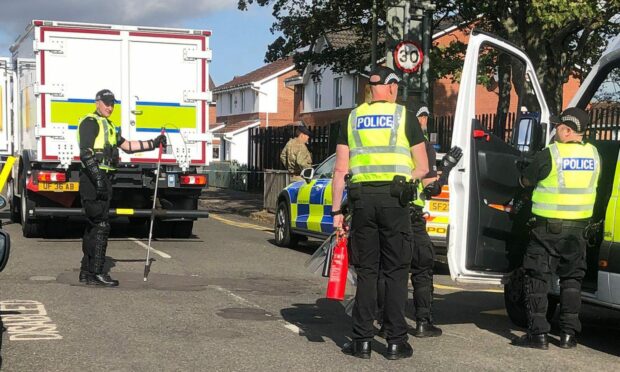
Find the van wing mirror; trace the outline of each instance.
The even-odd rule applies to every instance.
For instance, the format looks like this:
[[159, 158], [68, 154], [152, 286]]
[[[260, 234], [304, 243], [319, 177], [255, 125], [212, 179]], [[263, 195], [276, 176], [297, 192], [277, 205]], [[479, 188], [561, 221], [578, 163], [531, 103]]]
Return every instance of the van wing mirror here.
[[314, 175], [314, 169], [312, 168], [306, 168], [302, 170], [300, 175], [306, 182], [310, 182], [313, 179]]
[[518, 117], [516, 121], [513, 129], [511, 142], [514, 148], [520, 151], [525, 155], [532, 155], [541, 150], [543, 145], [542, 141], [543, 137], [543, 128], [537, 115], [527, 114]]
[[10, 252], [10, 237], [8, 233], [2, 230], [0, 230], [0, 271], [2, 271], [5, 267], [8, 261]]

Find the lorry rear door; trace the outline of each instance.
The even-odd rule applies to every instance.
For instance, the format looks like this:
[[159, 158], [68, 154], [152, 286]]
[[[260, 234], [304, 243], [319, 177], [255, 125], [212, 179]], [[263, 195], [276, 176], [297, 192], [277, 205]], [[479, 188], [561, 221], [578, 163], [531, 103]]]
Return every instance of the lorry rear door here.
[[11, 155], [13, 142], [11, 139], [11, 117], [10, 100], [11, 86], [10, 82], [11, 76], [11, 70], [9, 64], [10, 63], [8, 58], [0, 58], [0, 156], [4, 156]]
[[460, 146], [464, 152], [463, 158], [452, 173], [449, 181], [450, 197], [449, 211], [450, 215], [448, 261], [453, 280], [493, 284], [501, 284], [502, 277], [520, 264], [527, 235], [515, 222], [515, 218], [509, 213], [514, 196], [519, 189], [519, 164], [549, 141], [550, 134], [547, 125], [549, 113], [531, 62], [519, 48], [488, 34], [474, 31], [470, 37], [462, 73], [455, 117], [452, 145]]
[[[208, 91], [208, 66], [209, 52], [207, 35], [163, 33], [133, 31], [129, 33], [128, 60], [129, 79], [126, 85], [128, 105], [125, 111], [129, 119], [128, 126], [123, 126], [123, 135], [129, 140], [146, 140], [155, 137], [164, 127], [168, 135], [169, 151], [163, 155], [162, 162], [199, 165], [207, 163], [206, 142], [184, 140], [181, 134], [194, 138], [208, 132], [208, 110], [206, 106]], [[153, 151], [123, 156], [122, 160], [126, 162], [151, 162], [157, 160], [157, 153]]]

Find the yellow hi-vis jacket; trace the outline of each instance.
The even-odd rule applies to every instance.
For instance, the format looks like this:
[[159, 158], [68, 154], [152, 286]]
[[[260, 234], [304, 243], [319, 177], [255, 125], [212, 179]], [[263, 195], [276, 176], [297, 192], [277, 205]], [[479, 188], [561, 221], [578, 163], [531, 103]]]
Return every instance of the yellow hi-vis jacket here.
[[596, 148], [590, 144], [570, 143], [554, 143], [549, 146], [552, 160], [552, 169], [546, 178], [538, 182], [532, 197], [532, 213], [540, 217], [572, 220], [592, 217], [596, 196], [596, 190], [600, 169], [600, 159]]
[[99, 168], [106, 170], [116, 170], [113, 166], [113, 149], [117, 144], [116, 130], [113, 124], [105, 118], [95, 114], [91, 113], [80, 119], [77, 132], [77, 140], [79, 146], [80, 140], [79, 127], [85, 119], [90, 118], [95, 119], [99, 127], [98, 135], [95, 139], [93, 149], [99, 161]]
[[403, 176], [409, 181], [412, 177], [412, 172], [415, 167], [412, 158], [409, 141], [406, 136], [405, 129], [406, 114], [403, 106], [394, 103], [382, 102], [376, 102], [372, 104], [364, 103], [353, 110], [349, 116], [348, 125], [348, 142], [350, 150], [350, 171], [352, 175], [351, 183], [383, 181], [392, 181], [395, 176], [399, 175]]

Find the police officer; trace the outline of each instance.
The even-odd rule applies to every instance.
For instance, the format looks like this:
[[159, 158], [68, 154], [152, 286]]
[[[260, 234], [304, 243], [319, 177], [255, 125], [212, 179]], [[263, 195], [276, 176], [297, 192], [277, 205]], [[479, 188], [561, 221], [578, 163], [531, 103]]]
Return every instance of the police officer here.
[[296, 137], [289, 140], [282, 151], [280, 157], [281, 161], [288, 171], [292, 181], [298, 181], [302, 180], [300, 175], [302, 170], [312, 166], [312, 161], [311, 154], [306, 145], [311, 137], [313, 136], [312, 132], [305, 126], [303, 122], [300, 122], [296, 128]]
[[388, 346], [385, 357], [392, 360], [411, 357], [413, 351], [407, 340], [407, 324], [405, 320], [405, 309], [408, 275], [412, 252], [411, 228], [408, 207], [412, 194], [404, 181], [418, 180], [428, 173], [428, 164], [422, 131], [414, 115], [408, 115], [404, 107], [395, 103], [398, 92], [399, 77], [389, 68], [380, 66], [372, 70], [369, 78], [372, 94], [372, 101], [360, 105], [351, 112], [348, 122], [343, 123], [337, 146], [333, 185], [332, 213], [334, 217], [333, 226], [339, 233], [343, 233], [343, 217], [341, 209], [345, 175], [350, 172], [351, 176], [348, 197], [353, 211], [351, 226], [351, 262], [356, 269], [358, 282], [353, 311], [353, 340], [344, 345], [343, 352], [360, 358], [371, 358], [371, 341], [374, 336], [374, 322], [377, 300], [377, 281], [380, 267], [385, 280], [386, 291], [384, 315]]
[[114, 109], [115, 97], [110, 90], [105, 89], [97, 92], [95, 101], [96, 109], [94, 113], [87, 115], [81, 119], [78, 128], [78, 140], [80, 151], [81, 167], [79, 188], [81, 200], [88, 221], [83, 239], [82, 247], [83, 255], [79, 277], [79, 281], [83, 283], [101, 286], [112, 287], [118, 286], [118, 281], [111, 278], [108, 273], [103, 273], [108, 237], [110, 230], [109, 218], [108, 216], [112, 191], [111, 180], [114, 174], [115, 165], [118, 161], [118, 147], [128, 153], [132, 153], [153, 150], [161, 144], [166, 147], [166, 137], [161, 135], [152, 140], [144, 141], [127, 141], [121, 136], [120, 129], [116, 128], [109, 118]]
[[581, 329], [579, 318], [581, 302], [581, 285], [586, 269], [586, 241], [584, 231], [592, 215], [596, 197], [596, 190], [600, 169], [600, 160], [596, 148], [590, 144], [583, 142], [583, 135], [589, 123], [589, 115], [579, 108], [568, 108], [557, 118], [552, 119], [556, 129], [555, 142], [535, 156], [532, 163], [524, 170], [520, 179], [522, 187], [534, 189], [532, 196], [532, 212], [535, 218], [535, 223], [530, 235], [531, 239], [526, 249], [523, 265], [526, 273], [525, 288], [528, 317], [528, 333], [513, 341], [514, 345], [547, 350], [550, 326], [546, 318], [549, 285], [553, 272], [560, 277], [560, 348], [574, 348], [577, 344], [575, 336]]
[[414, 243], [414, 247], [410, 270], [413, 289], [413, 301], [415, 309], [416, 327], [413, 335], [417, 337], [436, 337], [442, 335], [442, 330], [433, 324], [431, 308], [433, 293], [433, 272], [435, 256], [433, 244], [426, 230], [426, 220], [424, 211], [425, 201], [441, 193], [442, 186], [446, 184], [450, 170], [457, 164], [462, 155], [461, 148], [453, 147], [444, 157], [441, 162], [441, 177], [437, 176], [436, 153], [434, 148], [427, 138], [427, 125], [429, 110], [425, 105], [417, 110], [416, 115], [425, 135], [425, 144], [427, 155], [429, 159], [429, 173], [425, 175], [419, 189], [418, 196], [411, 205], [411, 224]]

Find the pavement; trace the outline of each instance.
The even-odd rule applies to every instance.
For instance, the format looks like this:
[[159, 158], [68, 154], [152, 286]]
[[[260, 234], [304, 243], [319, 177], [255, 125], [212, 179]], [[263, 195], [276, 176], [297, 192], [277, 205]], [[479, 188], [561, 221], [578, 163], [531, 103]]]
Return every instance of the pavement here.
[[275, 218], [274, 214], [267, 211], [263, 208], [263, 194], [255, 192], [247, 192], [230, 189], [213, 187], [209, 187], [203, 191], [199, 201], [201, 207], [211, 212], [223, 214], [235, 214], [247, 217], [273, 226]]

